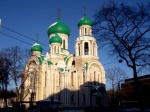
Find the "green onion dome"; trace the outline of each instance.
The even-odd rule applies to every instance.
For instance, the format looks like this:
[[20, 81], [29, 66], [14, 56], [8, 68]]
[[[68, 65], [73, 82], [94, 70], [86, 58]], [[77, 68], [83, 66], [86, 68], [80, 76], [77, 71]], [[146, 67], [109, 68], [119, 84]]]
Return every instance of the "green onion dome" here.
[[86, 16], [83, 17], [83, 18], [79, 20], [78, 24], [78, 28], [79, 27], [83, 25], [87, 25], [92, 26], [92, 21]]
[[49, 41], [50, 45], [52, 43], [58, 43], [62, 44], [62, 39], [56, 32], [55, 35], [50, 38]]
[[33, 51], [37, 51], [42, 52], [43, 50], [41, 46], [37, 41], [31, 48], [32, 53]]
[[66, 34], [69, 36], [70, 34], [70, 30], [68, 26], [62, 22], [60, 22], [62, 21], [58, 18], [57, 22], [56, 22], [49, 26], [48, 30], [47, 34], [48, 32], [48, 36], [51, 34], [57, 33], [61, 33]]

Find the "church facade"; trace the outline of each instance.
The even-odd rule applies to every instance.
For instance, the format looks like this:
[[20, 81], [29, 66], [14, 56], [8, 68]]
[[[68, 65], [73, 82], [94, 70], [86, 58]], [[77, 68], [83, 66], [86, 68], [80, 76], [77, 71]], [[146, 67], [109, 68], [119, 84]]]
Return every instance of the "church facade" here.
[[57, 100], [61, 102], [63, 106], [91, 106], [91, 105], [95, 106], [99, 105], [106, 106], [107, 104], [107, 94], [105, 88], [105, 83], [106, 81], [105, 76], [105, 72], [102, 64], [99, 62], [98, 51], [96, 40], [92, 35], [92, 22], [85, 14], [84, 17], [78, 21], [78, 25], [79, 31], [79, 35], [76, 39], [75, 47], [75, 54], [70, 54], [68, 50], [69, 45], [68, 41], [70, 34], [70, 30], [68, 26], [61, 21], [60, 16], [56, 22], [49, 26], [48, 30], [49, 44], [49, 48], [48, 52], [44, 55], [42, 55], [42, 47], [37, 41], [31, 48], [31, 55], [27, 62], [23, 72], [22, 83], [23, 83], [22, 90], [23, 95], [22, 98], [25, 101], [30, 101], [30, 95], [29, 90], [34, 93], [33, 100], [37, 101], [49, 98], [55, 100]]

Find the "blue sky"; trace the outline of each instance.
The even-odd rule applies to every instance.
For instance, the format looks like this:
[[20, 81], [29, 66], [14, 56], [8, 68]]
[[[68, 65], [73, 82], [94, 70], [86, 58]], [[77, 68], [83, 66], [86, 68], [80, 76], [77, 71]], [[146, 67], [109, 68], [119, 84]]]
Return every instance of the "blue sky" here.
[[[36, 34], [39, 34], [38, 38], [39, 42], [46, 44], [48, 46], [45, 46], [41, 44], [44, 50], [42, 54], [45, 55], [49, 48], [49, 44], [48, 40], [47, 31], [48, 27], [57, 20], [58, 14], [58, 7], [61, 11], [60, 13], [62, 22], [64, 22], [70, 28], [71, 34], [69, 38], [69, 49], [70, 53], [74, 54], [74, 49], [75, 41], [79, 34], [77, 24], [79, 20], [83, 17], [83, 8], [85, 5], [86, 9], [86, 15], [92, 20], [93, 20], [94, 10], [96, 10], [103, 6], [107, 0], [0, 0], [0, 19], [2, 19], [2, 25], [17, 32], [36, 40]], [[24, 48], [28, 48], [30, 49], [32, 44], [36, 42], [19, 35], [18, 35], [7, 30], [1, 27], [0, 28], [0, 32], [7, 34], [21, 40], [31, 44], [31, 45], [24, 43], [17, 40], [13, 38], [11, 38], [0, 33], [0, 50], [4, 48], [11, 47], [15, 46], [15, 45], [19, 46], [24, 49]], [[117, 66], [119, 66], [126, 70], [127, 73], [130, 74], [132, 73], [129, 68], [126, 67], [125, 63], [118, 64], [119, 57], [116, 61], [114, 60], [104, 52], [104, 50], [99, 49], [99, 57], [100, 61], [104, 66], [105, 69], [110, 68]], [[142, 2], [146, 4], [147, 0], [113, 0], [118, 3], [122, 2], [126, 3], [130, 5], [134, 5], [138, 2]], [[129, 75], [131, 78], [132, 76]]]

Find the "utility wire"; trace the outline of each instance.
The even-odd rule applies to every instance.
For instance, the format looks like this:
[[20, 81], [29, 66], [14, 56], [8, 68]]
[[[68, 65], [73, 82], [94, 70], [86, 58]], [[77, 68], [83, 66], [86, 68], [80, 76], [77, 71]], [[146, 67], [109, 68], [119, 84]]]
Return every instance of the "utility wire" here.
[[[29, 39], [33, 41], [37, 41], [33, 39], [18, 32], [6, 27], [1, 25], [1, 27], [5, 29], [13, 32], [24, 37]], [[40, 42], [40, 44], [45, 45], [43, 46], [49, 47], [49, 46], [45, 44]]]
[[[17, 40], [27, 44], [32, 46], [33, 44], [27, 42], [19, 39], [13, 36], [11, 36], [7, 34], [0, 32], [2, 34], [6, 36]], [[42, 49], [45, 51], [46, 51], [48, 50]]]
[[17, 38], [4, 33], [0, 32], [0, 33], [4, 35], [12, 38], [20, 41], [29, 45], [33, 45], [32, 44], [24, 41]]
[[[33, 41], [37, 41], [33, 39], [18, 32], [6, 27], [1, 25], [2, 28], [6, 29], [15, 33], [29, 39]], [[4, 33], [0, 32], [2, 34], [9, 37], [13, 38], [17, 40], [25, 43], [29, 45], [33, 45], [29, 43], [24, 41], [17, 38]], [[107, 65], [115, 62], [114, 60], [113, 62], [111, 62], [103, 64], [103, 65]], [[49, 46], [45, 44], [40, 42], [40, 44], [45, 45], [43, 46], [49, 47]], [[45, 51], [48, 51], [44, 49], [42, 49]]]

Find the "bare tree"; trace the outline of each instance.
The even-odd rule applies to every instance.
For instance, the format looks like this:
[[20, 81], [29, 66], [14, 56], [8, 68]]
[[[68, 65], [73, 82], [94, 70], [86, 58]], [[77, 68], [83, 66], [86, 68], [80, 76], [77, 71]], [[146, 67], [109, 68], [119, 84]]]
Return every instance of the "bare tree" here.
[[6, 58], [9, 59], [9, 65], [8, 65], [10, 69], [9, 72], [9, 74], [14, 83], [16, 87], [16, 97], [17, 95], [16, 100], [17, 101], [19, 101], [20, 97], [20, 90], [21, 88], [20, 81], [24, 64], [25, 57], [26, 58], [28, 57], [28, 53], [27, 50], [23, 49], [19, 48], [21, 47], [16, 46], [14, 47], [3, 49], [0, 51], [0, 55], [1, 55]]
[[113, 2], [109, 2], [109, 3], [105, 5], [99, 10], [95, 13], [94, 18], [95, 18], [94, 23], [93, 30], [94, 34], [96, 34], [97, 41], [98, 41], [100, 46], [98, 47], [102, 47], [106, 48], [110, 55], [116, 57], [118, 60], [118, 57], [125, 61], [127, 66], [131, 68], [133, 72], [134, 81], [135, 87], [136, 92], [139, 93], [138, 80], [137, 75], [138, 77], [138, 72], [142, 70], [142, 69], [150, 64], [149, 59], [150, 61], [150, 37], [149, 39], [148, 34], [150, 31], [150, 14], [149, 10], [147, 10], [148, 7], [142, 4], [139, 4], [133, 7], [131, 6], [126, 5], [122, 3], [118, 5], [117, 4]]
[[[107, 69], [106, 72], [106, 77], [109, 84], [110, 82], [111, 87], [112, 85], [111, 91], [112, 89], [112, 95], [111, 93], [112, 99], [116, 98], [114, 97], [119, 94], [118, 91], [119, 93], [120, 87], [120, 83], [123, 82], [127, 77], [128, 79], [128, 77], [124, 70], [119, 67], [113, 67], [115, 68]], [[118, 93], [118, 94], [115, 95], [115, 93]]]
[[9, 77], [8, 77], [10, 69], [9, 64], [10, 62], [8, 58], [7, 60], [7, 58], [2, 56], [1, 54], [0, 57], [0, 80], [2, 92], [1, 90], [2, 93], [1, 93], [4, 99], [5, 103], [5, 107], [7, 108], [7, 104], [8, 90], [7, 89], [9, 81]]

